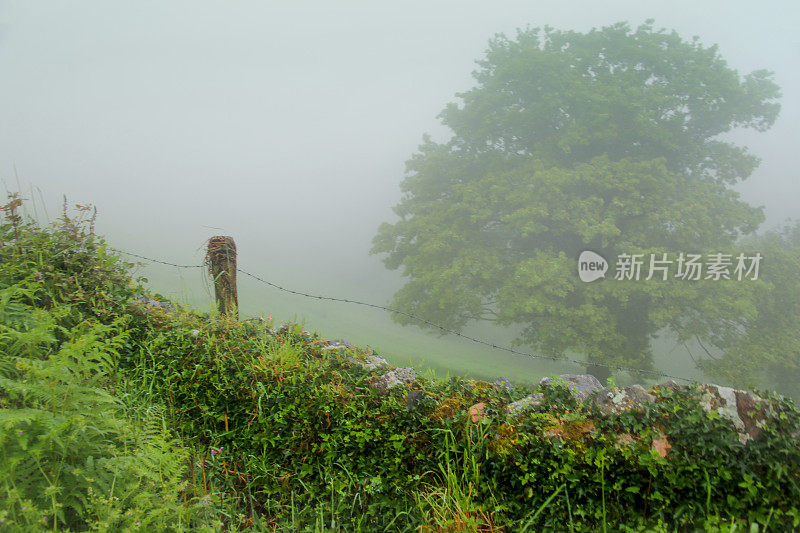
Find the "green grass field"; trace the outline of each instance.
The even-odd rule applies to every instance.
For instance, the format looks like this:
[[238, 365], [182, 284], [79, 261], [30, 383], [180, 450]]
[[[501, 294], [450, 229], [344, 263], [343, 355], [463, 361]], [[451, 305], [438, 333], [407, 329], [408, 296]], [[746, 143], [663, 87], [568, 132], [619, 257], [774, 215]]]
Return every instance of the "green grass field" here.
[[[301, 323], [305, 329], [316, 331], [326, 338], [343, 338], [356, 345], [374, 348], [394, 365], [410, 365], [421, 371], [433, 372], [437, 376], [460, 375], [489, 380], [502, 376], [519, 385], [535, 385], [541, 377], [552, 374], [583, 373], [586, 369], [574, 363], [522, 356], [475, 343], [453, 335], [443, 335], [411, 326], [402, 326], [392, 321], [389, 312], [354, 304], [317, 300], [284, 292], [240, 274], [238, 283], [241, 317], [272, 317], [276, 324], [289, 321]], [[148, 278], [151, 289], [202, 310], [213, 306], [213, 289], [204, 274], [197, 270], [147, 264], [142, 267], [140, 274]], [[269, 265], [248, 265], [249, 272], [288, 289], [331, 297], [352, 299], [387, 306], [392, 294], [392, 286], [382, 293], [371, 293], [358, 286], [348, 286], [322, 274], [309, 281], [289, 271], [277, 272], [272, 277]], [[696, 366], [687, 348], [679, 344], [666, 332], [662, 337], [654, 340], [653, 347], [657, 370], [668, 374], [703, 381], [708, 380]], [[487, 323], [471, 324], [464, 334], [498, 345], [529, 353], [536, 353], [528, 347], [511, 345], [515, 331], [498, 328]], [[633, 375], [622, 372], [614, 375], [617, 384], [650, 383], [667, 380], [644, 374]], [[699, 347], [688, 345], [695, 358], [700, 352]], [[335, 289], [314, 290], [314, 286], [339, 287]], [[568, 359], [583, 360], [580, 354], [571, 354]]]

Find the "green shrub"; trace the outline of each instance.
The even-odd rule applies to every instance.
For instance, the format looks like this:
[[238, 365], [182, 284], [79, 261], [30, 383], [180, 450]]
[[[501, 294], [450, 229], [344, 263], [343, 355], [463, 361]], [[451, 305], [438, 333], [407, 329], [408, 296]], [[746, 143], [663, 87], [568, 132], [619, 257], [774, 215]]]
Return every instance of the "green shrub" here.
[[33, 287], [15, 285], [0, 291], [0, 423], [0, 518], [6, 526], [35, 531], [45, 528], [120, 530], [125, 528], [148, 530], [184, 529], [190, 525], [196, 510], [185, 507], [179, 497], [186, 488], [187, 453], [158, 419], [139, 424], [125, 416], [119, 400], [108, 393], [105, 387], [113, 372], [118, 351], [125, 343], [125, 320], [119, 319], [107, 325], [88, 319], [69, 330], [57, 324], [57, 318], [74, 314], [67, 308], [59, 305], [50, 312], [28, 306], [24, 301], [31, 299]]
[[[797, 412], [789, 400], [771, 398], [782, 422], [766, 424], [761, 437], [744, 447], [729, 422], [700, 408], [691, 390], [668, 392], [643, 410], [603, 418], [575, 401], [565, 389], [549, 388], [541, 411], [513, 419], [504, 412], [510, 396], [485, 384], [456, 380], [448, 382], [417, 380], [430, 397], [418, 410], [406, 409], [404, 388], [382, 396], [368, 386], [372, 375], [346, 363], [350, 353], [321, 352], [312, 338], [290, 331], [281, 335], [262, 325], [199, 317], [194, 325], [152, 329], [140, 345], [139, 359], [131, 360], [131, 370], [167, 396], [171, 417], [184, 436], [202, 450], [224, 449], [208, 472], [219, 490], [240, 494], [239, 506], [275, 524], [295, 524], [300, 514], [304, 523], [320, 523], [319, 516], [332, 517], [342, 530], [380, 531], [391, 525], [396, 530], [441, 527], [558, 529], [569, 521], [575, 531], [593, 531], [604, 524], [650, 525], [662, 523], [681, 530], [721, 518], [751, 523], [798, 524], [800, 450], [791, 435], [800, 429]], [[467, 408], [478, 401], [487, 404], [486, 416], [478, 424], [468, 421]], [[661, 438], [671, 444], [666, 459], [652, 447]], [[636, 436], [632, 446], [620, 446], [618, 440], [624, 434]]]
[[[45, 230], [21, 221], [13, 197], [0, 226], [0, 522], [18, 529], [185, 530], [396, 531], [650, 531], [733, 530], [743, 527], [789, 530], [800, 526], [800, 416], [790, 400], [770, 396], [774, 416], [763, 426], [761, 437], [743, 446], [730, 422], [700, 408], [693, 390], [661, 391], [658, 400], [640, 410], [604, 417], [557, 386], [546, 389], [543, 407], [518, 417], [507, 414], [506, 404], [533, 392], [525, 388], [510, 392], [472, 380], [419, 378], [414, 386], [426, 393], [412, 409], [406, 405], [407, 388], [399, 387], [384, 395], [369, 386], [379, 371], [365, 371], [348, 361], [363, 350], [321, 350], [319, 338], [292, 325], [276, 330], [266, 323], [245, 322], [181, 311], [169, 312], [131, 303], [131, 295], [144, 290], [129, 279], [127, 267], [76, 216]], [[470, 405], [483, 403], [483, 417], [470, 418]]]
[[42, 229], [18, 216], [19, 201], [12, 196], [0, 225], [0, 526], [21, 530], [64, 529], [131, 530], [214, 529], [219, 507], [213, 500], [200, 500], [188, 484], [190, 453], [167, 426], [163, 408], [151, 403], [146, 412], [135, 412], [115, 391], [126, 386], [126, 378], [117, 372], [119, 358], [128, 348], [131, 317], [125, 314], [128, 298], [137, 290], [127, 273], [130, 266], [107, 252], [106, 244], [90, 232], [88, 220], [64, 218], [50, 228]]
[[22, 202], [16, 195], [10, 195], [10, 202], [0, 208], [4, 215], [0, 220], [0, 289], [26, 281], [33, 297], [32, 306], [46, 309], [61, 303], [68, 304], [73, 317], [61, 317], [62, 324], [68, 326], [79, 322], [86, 316], [93, 316], [105, 322], [123, 314], [128, 299], [139, 288], [132, 284], [128, 272], [132, 265], [121, 260], [118, 254], [113, 253], [103, 239], [92, 233], [88, 206], [78, 206], [78, 213], [71, 219], [66, 214], [48, 228], [42, 228], [32, 221], [25, 221], [18, 213]]

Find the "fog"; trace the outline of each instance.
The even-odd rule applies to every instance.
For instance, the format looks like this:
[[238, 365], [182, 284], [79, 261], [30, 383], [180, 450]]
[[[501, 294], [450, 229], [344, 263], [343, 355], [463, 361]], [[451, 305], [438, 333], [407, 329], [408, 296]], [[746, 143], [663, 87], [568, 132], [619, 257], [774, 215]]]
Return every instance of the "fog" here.
[[[403, 280], [368, 252], [379, 222], [396, 220], [390, 208], [398, 202], [405, 164], [427, 131], [440, 141], [449, 136], [436, 117], [443, 107], [474, 84], [470, 74], [494, 33], [513, 34], [518, 27], [547, 25], [583, 31], [620, 21], [638, 25], [648, 18], [688, 39], [697, 34], [704, 44], [718, 43], [723, 57], [742, 74], [761, 68], [772, 70], [783, 93], [781, 114], [769, 132], [732, 132], [731, 137], [763, 159], [759, 169], [738, 189], [751, 204], [765, 206], [766, 228], [800, 216], [796, 142], [800, 137], [800, 10], [796, 2], [702, 1], [455, 1], [351, 2], [200, 2], [196, 1], [42, 2], [0, 1], [0, 176], [9, 190], [19, 189], [45, 206], [50, 220], [58, 216], [62, 193], [73, 203], [91, 203], [98, 207], [97, 229], [117, 248], [182, 264], [200, 263], [203, 243], [210, 235], [231, 235], [237, 240], [240, 267], [292, 289], [385, 304]], [[429, 339], [415, 329], [392, 326], [384, 315], [367, 324], [368, 310], [293, 298], [247, 282], [242, 299], [244, 313], [305, 318], [310, 328], [323, 328], [330, 337], [354, 336], [392, 353], [391, 345], [401, 337], [417, 351], [432, 353], [447, 340]], [[197, 272], [145, 267], [153, 289], [202, 307], [209, 301]], [[480, 368], [480, 357], [499, 357], [475, 347], [473, 372]], [[504, 334], [483, 329], [493, 339]], [[564, 363], [558, 370], [576, 371]]]

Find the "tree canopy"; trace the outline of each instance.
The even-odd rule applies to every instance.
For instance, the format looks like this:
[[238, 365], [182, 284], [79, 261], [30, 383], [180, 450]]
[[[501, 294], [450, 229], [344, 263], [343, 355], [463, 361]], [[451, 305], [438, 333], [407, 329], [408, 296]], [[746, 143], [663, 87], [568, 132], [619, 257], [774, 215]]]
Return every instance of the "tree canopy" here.
[[800, 400], [800, 282], [800, 221], [796, 221], [780, 230], [773, 230], [747, 239], [746, 247], [763, 255], [765, 262], [760, 278], [764, 282], [754, 286], [752, 304], [757, 313], [747, 318], [740, 318], [734, 326], [720, 330], [708, 339], [718, 353], [702, 352], [700, 364], [706, 372], [715, 378], [743, 388], [759, 386], [766, 382], [772, 389]]
[[[633, 30], [625, 22], [583, 33], [545, 28], [519, 30], [515, 39], [496, 35], [473, 75], [477, 85], [446, 106], [439, 117], [453, 132], [447, 143], [427, 138], [407, 163], [402, 200], [394, 209], [400, 220], [380, 226], [371, 252], [385, 254], [385, 266], [401, 270], [410, 280], [394, 295], [394, 306], [455, 329], [473, 320], [493, 320], [499, 324], [524, 326], [518, 341], [552, 355], [571, 350], [586, 354], [589, 361], [649, 368], [653, 364], [648, 341], [664, 326], [697, 334], [707, 332], [733, 318], [747, 315], [753, 289], [744, 284], [675, 278], [640, 281], [607, 279], [585, 284], [577, 276], [577, 259], [582, 250], [593, 250], [610, 261], [619, 255], [730, 251], [739, 236], [754, 231], [763, 219], [763, 212], [741, 200], [731, 186], [751, 175], [759, 159], [720, 136], [735, 128], [769, 129], [778, 115], [780, 93], [769, 72], [760, 70], [741, 76], [722, 59], [716, 46], [705, 47], [697, 38], [687, 41], [674, 32], [656, 30], [649, 21]], [[605, 378], [608, 374], [596, 368], [593, 373]]]

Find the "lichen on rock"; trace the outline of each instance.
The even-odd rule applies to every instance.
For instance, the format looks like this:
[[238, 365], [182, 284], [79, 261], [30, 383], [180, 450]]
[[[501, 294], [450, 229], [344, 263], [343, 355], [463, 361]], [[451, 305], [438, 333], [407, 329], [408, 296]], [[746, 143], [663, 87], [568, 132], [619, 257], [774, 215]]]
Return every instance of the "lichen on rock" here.
[[351, 356], [347, 358], [347, 362], [352, 365], [361, 367], [363, 369], [369, 371], [387, 367], [389, 366], [388, 362], [383, 357], [371, 355], [358, 355], [356, 356]]
[[646, 404], [654, 402], [656, 398], [640, 385], [634, 385], [621, 388], [606, 389], [596, 392], [592, 397], [592, 401], [598, 408], [602, 414], [606, 415], [617, 414], [627, 410], [642, 411]]
[[409, 367], [398, 367], [383, 374], [373, 379], [370, 384], [372, 388], [377, 390], [382, 393], [386, 393], [393, 388], [410, 384], [416, 380], [416, 375], [414, 370]]
[[595, 376], [588, 374], [582, 374], [578, 375], [572, 374], [562, 374], [555, 379], [551, 377], [545, 377], [541, 379], [539, 383], [540, 387], [549, 387], [554, 385], [563, 384], [569, 389], [571, 393], [578, 401], [582, 401], [588, 398], [594, 393], [603, 390], [603, 386]]

